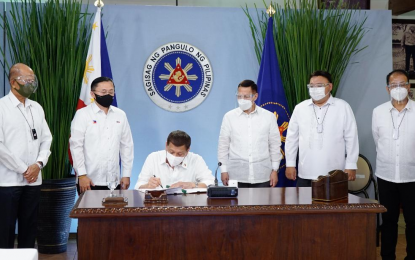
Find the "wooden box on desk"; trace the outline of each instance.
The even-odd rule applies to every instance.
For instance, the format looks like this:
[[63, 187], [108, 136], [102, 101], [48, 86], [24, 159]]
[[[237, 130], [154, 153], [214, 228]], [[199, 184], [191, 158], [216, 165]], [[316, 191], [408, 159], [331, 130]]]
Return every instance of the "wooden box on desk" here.
[[312, 200], [323, 201], [333, 201], [343, 199], [348, 197], [348, 174], [340, 170], [335, 170], [328, 173], [330, 174], [326, 176], [319, 176], [317, 180], [313, 180], [311, 185], [312, 187]]

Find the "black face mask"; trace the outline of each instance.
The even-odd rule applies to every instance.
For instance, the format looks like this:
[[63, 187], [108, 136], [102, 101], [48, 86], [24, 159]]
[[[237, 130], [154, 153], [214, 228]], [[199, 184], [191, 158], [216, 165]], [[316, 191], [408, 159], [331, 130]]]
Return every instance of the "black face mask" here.
[[108, 107], [112, 104], [114, 97], [109, 94], [101, 96], [96, 94], [95, 95], [95, 99], [97, 103], [104, 107]]

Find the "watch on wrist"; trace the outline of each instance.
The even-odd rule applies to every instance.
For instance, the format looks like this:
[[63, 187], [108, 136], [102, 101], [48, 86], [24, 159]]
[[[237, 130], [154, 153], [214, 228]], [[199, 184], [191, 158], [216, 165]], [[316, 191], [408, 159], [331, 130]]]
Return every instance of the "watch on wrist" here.
[[40, 170], [43, 169], [43, 163], [41, 162], [36, 162], [36, 163]]

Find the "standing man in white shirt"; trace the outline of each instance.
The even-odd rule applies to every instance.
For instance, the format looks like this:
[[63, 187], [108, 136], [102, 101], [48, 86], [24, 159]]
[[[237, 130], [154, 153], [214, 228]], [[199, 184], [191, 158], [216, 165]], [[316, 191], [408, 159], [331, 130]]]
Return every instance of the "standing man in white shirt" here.
[[280, 151], [281, 139], [276, 117], [274, 114], [256, 105], [255, 102], [258, 97], [258, 93], [257, 85], [251, 80], [244, 80], [238, 85], [236, 97], [240, 106], [226, 113], [223, 119], [219, 138], [218, 151], [218, 161], [222, 163], [221, 168], [221, 179], [224, 185], [228, 185], [229, 179], [237, 180], [239, 188], [272, 187], [276, 187], [278, 180], [278, 170], [282, 156]]
[[201, 188], [205, 188], [214, 183], [214, 177], [202, 157], [189, 151], [191, 143], [191, 139], [189, 135], [182, 131], [178, 130], [170, 133], [167, 139], [165, 150], [151, 153], [147, 158], [143, 166], [137, 182], [134, 189], [153, 189], [159, 187], [164, 188], [168, 185], [172, 188], [180, 187], [184, 189]]
[[[317, 71], [310, 75], [309, 85], [307, 85], [311, 99], [306, 100], [297, 105], [294, 110], [291, 118], [286, 137], [285, 151], [286, 153], [286, 178], [293, 180], [297, 179], [297, 187], [311, 187], [311, 181], [316, 179], [321, 175], [326, 175], [329, 171], [336, 170], [344, 170], [348, 175], [348, 180], [355, 180], [359, 150], [357, 127], [353, 112], [349, 104], [343, 100], [331, 96], [332, 84], [332, 77], [328, 72], [322, 71]], [[298, 179], [296, 169], [297, 154], [299, 149]]]
[[130, 127], [125, 112], [118, 108], [111, 105], [114, 98], [115, 92], [113, 81], [107, 77], [97, 77], [91, 84], [91, 95], [96, 101], [77, 111], [71, 125], [70, 148], [73, 160], [73, 166], [77, 174], [78, 179], [78, 193], [82, 193], [87, 190], [107, 190], [106, 174], [110, 171], [115, 171], [120, 173], [120, 168], [119, 164], [121, 155], [122, 175], [120, 183], [121, 189], [128, 189], [130, 184], [130, 179], [134, 156], [134, 146]]
[[27, 98], [36, 91], [38, 84], [37, 79], [32, 69], [24, 64], [19, 63], [12, 66], [9, 72], [9, 80], [11, 89], [8, 95], [0, 99], [0, 199], [3, 211], [0, 215], [0, 248], [14, 248], [16, 219], [18, 223], [18, 248], [34, 248], [37, 229], [38, 210], [40, 198], [40, 186], [42, 182], [41, 170], [46, 164], [51, 153], [50, 148], [52, 140], [52, 136], [45, 118], [43, 108], [36, 102]]
[[406, 225], [407, 259], [415, 259], [415, 164], [414, 160], [415, 148], [415, 102], [407, 98], [410, 86], [408, 82], [409, 78], [406, 72], [402, 70], [395, 70], [387, 75], [387, 85], [386, 89], [391, 97], [391, 101], [382, 104], [374, 109], [372, 120], [372, 131], [377, 151], [376, 170], [380, 199], [380, 203], [386, 207], [387, 212], [382, 213], [381, 238], [381, 253], [382, 259], [395, 259], [395, 252], [398, 234], [398, 222], [401, 205]]

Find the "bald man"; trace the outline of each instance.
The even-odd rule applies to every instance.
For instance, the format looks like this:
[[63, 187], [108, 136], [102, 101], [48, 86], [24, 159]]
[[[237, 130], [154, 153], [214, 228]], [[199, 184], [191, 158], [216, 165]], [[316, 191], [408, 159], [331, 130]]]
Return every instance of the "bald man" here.
[[44, 116], [43, 108], [36, 102], [29, 99], [30, 95], [36, 91], [38, 84], [35, 74], [27, 65], [19, 63], [12, 66], [9, 72], [9, 81], [11, 88], [9, 94], [0, 99], [0, 198], [3, 213], [0, 214], [0, 248], [14, 248], [14, 241], [16, 220], [18, 220], [18, 248], [33, 248], [35, 244], [38, 210], [40, 196], [41, 170], [46, 164], [51, 153], [50, 148], [52, 140], [52, 136]]

